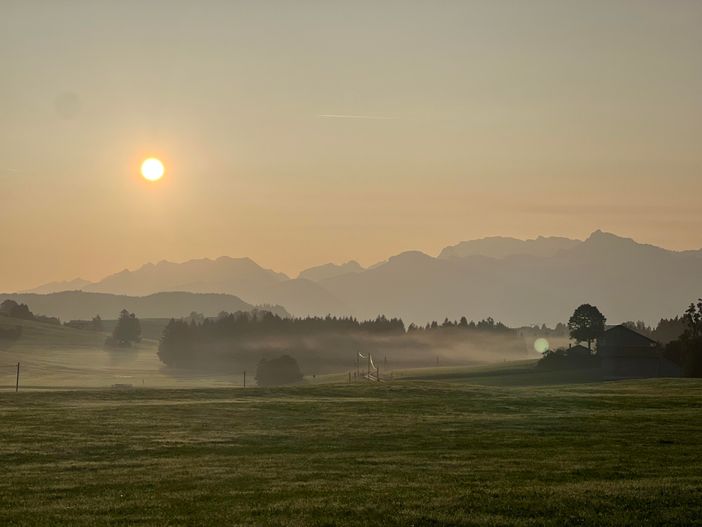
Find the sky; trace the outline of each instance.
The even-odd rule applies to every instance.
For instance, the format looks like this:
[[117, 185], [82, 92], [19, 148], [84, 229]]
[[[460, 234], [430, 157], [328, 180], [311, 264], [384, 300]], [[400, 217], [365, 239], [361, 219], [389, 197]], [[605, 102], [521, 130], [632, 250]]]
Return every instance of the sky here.
[[[582, 239], [598, 228], [672, 249], [702, 248], [702, 2], [692, 0], [492, 1], [213, 1], [64, 1], [1, 0], [0, 5], [0, 222], [1, 226], [0, 291], [22, 290], [48, 281], [81, 277], [93, 280], [150, 261], [247, 255], [263, 266], [293, 275], [311, 265], [355, 259], [366, 266], [410, 248], [436, 255], [446, 245], [490, 235], [518, 236], [561, 235]], [[140, 161], [153, 155], [165, 162], [166, 175], [157, 183], [139, 177]]]

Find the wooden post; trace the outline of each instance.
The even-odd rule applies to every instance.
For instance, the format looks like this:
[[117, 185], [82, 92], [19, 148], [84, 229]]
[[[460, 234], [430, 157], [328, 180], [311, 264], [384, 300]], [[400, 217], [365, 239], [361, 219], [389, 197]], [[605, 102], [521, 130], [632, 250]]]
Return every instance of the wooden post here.
[[243, 386], [245, 389], [246, 385], [246, 371], [244, 371], [243, 374]]
[[16, 392], [18, 392], [19, 384], [20, 367], [20, 363], [18, 361], [17, 365], [16, 382]]
[[351, 384], [351, 372], [348, 372], [348, 383]]

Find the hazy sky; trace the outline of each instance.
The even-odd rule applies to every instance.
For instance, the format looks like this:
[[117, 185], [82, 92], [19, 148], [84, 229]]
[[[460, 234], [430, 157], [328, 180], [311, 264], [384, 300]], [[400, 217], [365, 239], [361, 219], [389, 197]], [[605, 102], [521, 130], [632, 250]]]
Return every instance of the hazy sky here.
[[[49, 280], [81, 276], [92, 279], [149, 261], [248, 255], [264, 266], [292, 274], [310, 265], [354, 258], [367, 265], [408, 248], [435, 254], [445, 245], [485, 235], [563, 235], [581, 238], [598, 228], [671, 248], [702, 248], [702, 2], [693, 0], [629, 1], [328, 1], [60, 1], [0, 0], [0, 222], [1, 226], [0, 292], [30, 287]], [[138, 175], [139, 162], [150, 154], [166, 162], [166, 178], [149, 184]]]

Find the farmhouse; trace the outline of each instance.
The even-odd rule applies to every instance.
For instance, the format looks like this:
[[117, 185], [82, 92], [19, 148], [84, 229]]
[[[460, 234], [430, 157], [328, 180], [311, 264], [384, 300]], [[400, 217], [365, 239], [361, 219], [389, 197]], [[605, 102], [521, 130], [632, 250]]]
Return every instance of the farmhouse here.
[[682, 375], [681, 368], [664, 358], [659, 343], [623, 325], [618, 325], [607, 329], [598, 341], [598, 354], [601, 360], [601, 367], [605, 376], [611, 378], [678, 377]]

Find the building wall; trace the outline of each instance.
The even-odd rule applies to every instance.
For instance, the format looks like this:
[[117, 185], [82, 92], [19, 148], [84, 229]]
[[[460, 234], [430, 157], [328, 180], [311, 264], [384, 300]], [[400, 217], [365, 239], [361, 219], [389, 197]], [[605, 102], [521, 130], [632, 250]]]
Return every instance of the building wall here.
[[648, 357], [603, 357], [601, 363], [601, 367], [605, 376], [609, 378], [640, 378], [663, 377], [678, 377], [682, 374], [681, 369], [674, 364], [662, 358]]

